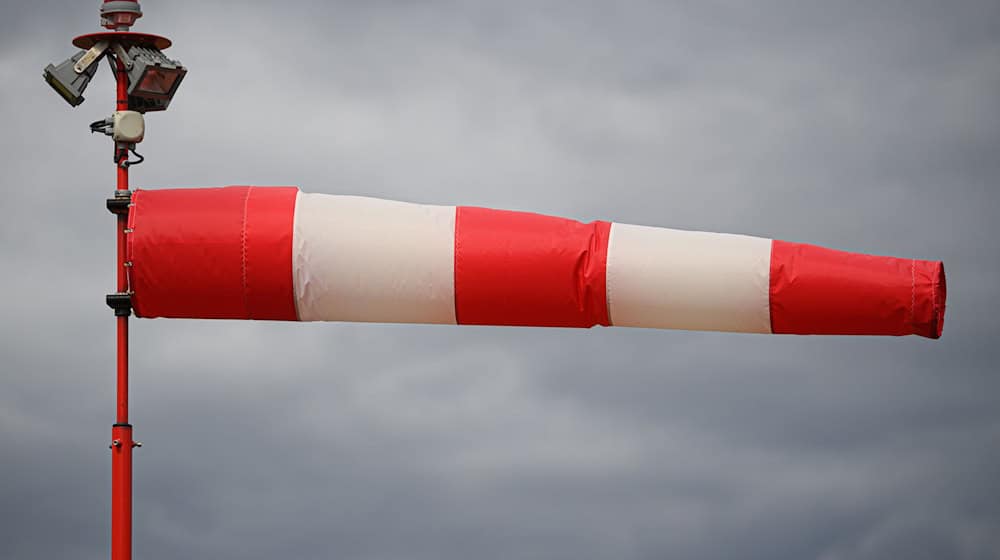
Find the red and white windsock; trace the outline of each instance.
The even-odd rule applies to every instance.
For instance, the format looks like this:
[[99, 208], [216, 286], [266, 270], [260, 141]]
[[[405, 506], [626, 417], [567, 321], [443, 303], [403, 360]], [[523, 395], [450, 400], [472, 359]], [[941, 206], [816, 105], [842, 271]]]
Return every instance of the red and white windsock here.
[[588, 223], [530, 213], [467, 207], [421, 205], [362, 197], [303, 193], [294, 187], [240, 187], [196, 189], [138, 190], [132, 195], [127, 252], [133, 308], [139, 317], [157, 317], [584, 327], [597, 325], [765, 333], [941, 336], [947, 290], [942, 262], [865, 255], [749, 236], [687, 231], [597, 221]]

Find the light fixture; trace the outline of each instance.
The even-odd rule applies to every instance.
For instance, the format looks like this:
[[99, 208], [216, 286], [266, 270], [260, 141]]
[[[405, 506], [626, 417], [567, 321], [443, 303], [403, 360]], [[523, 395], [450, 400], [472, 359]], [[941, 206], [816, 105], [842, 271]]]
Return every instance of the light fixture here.
[[88, 50], [82, 50], [68, 59], [57, 65], [49, 64], [44, 70], [43, 76], [47, 83], [72, 106], [79, 106], [84, 100], [83, 93], [96, 72], [99, 60], [107, 49], [107, 42], [95, 46]]
[[101, 15], [101, 25], [106, 28], [111, 30], [122, 31], [128, 30], [142, 14], [139, 3], [135, 0], [104, 0], [100, 11]]
[[142, 113], [166, 110], [188, 70], [181, 63], [165, 56], [162, 51], [171, 46], [171, 40], [157, 35], [131, 32], [130, 28], [142, 14], [138, 0], [103, 0], [100, 13], [102, 26], [113, 31], [86, 34], [73, 38], [73, 44], [83, 50], [58, 65], [47, 65], [43, 75], [47, 83], [74, 108], [84, 101], [83, 92], [94, 75], [100, 59], [107, 55], [120, 85], [125, 85], [127, 101], [121, 98], [118, 111], [127, 110]]
[[131, 45], [127, 50], [125, 57], [129, 80], [129, 105], [131, 109], [143, 112], [165, 110], [187, 72], [180, 62], [168, 58], [160, 50], [150, 46]]

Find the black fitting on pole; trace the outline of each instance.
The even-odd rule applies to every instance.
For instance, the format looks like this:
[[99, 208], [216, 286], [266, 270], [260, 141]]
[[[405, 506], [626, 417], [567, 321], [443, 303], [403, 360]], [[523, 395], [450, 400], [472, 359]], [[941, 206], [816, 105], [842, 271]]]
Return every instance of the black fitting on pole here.
[[131, 315], [132, 308], [131, 299], [131, 294], [127, 293], [115, 293], [106, 295], [106, 304], [113, 309], [116, 317], [127, 317]]
[[116, 191], [114, 197], [106, 200], [107, 209], [113, 214], [118, 215], [128, 215], [131, 204], [131, 191]]

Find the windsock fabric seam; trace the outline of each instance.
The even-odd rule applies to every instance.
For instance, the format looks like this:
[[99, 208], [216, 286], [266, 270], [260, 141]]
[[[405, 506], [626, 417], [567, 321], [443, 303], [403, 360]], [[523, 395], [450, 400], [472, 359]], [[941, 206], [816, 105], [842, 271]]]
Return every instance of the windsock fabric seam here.
[[301, 190], [296, 190], [295, 197], [295, 201], [293, 205], [292, 228], [291, 243], [292, 241], [291, 262], [289, 263], [291, 270], [292, 284], [292, 300], [296, 321], [302, 321], [302, 316], [299, 308], [301, 298], [298, 292], [300, 283], [300, 268], [297, 257], [298, 237], [301, 235], [299, 227], [299, 209], [301, 197]]
[[938, 288], [938, 283], [936, 279], [932, 281], [931, 300], [933, 314], [937, 313], [936, 293]]
[[617, 223], [612, 222], [608, 228], [607, 243], [604, 256], [605, 260], [604, 272], [605, 278], [605, 292], [607, 320], [607, 326], [614, 326], [614, 320], [612, 315], [614, 294], [612, 288], [614, 280], [613, 275], [613, 267], [611, 266], [612, 254], [611, 247], [614, 246], [614, 240]]
[[911, 290], [910, 313], [910, 325], [912, 331], [917, 329], [915, 314], [916, 301], [916, 260], [911, 258]]
[[[126, 235], [126, 262], [131, 264], [126, 269], [126, 276], [130, 293], [134, 291], [133, 272], [135, 267], [133, 246], [135, 235]], [[127, 225], [130, 230], [134, 233], [135, 229], [135, 224], [138, 219], [139, 207], [139, 199], [142, 191], [138, 189], [131, 195]], [[132, 306], [136, 317], [141, 317], [138, 300], [138, 298], [132, 297]]]
[[767, 296], [766, 300], [768, 308], [767, 310], [768, 326], [768, 333], [775, 334], [774, 327], [774, 311], [773, 302], [775, 290], [774, 284], [775, 266], [775, 240], [771, 239], [768, 248], [768, 261], [767, 272], [768, 278], [765, 284], [767, 291]]
[[455, 210], [454, 229], [453, 282], [453, 295], [452, 302], [454, 310], [455, 324], [459, 325], [463, 324], [460, 314], [459, 297], [459, 278], [462, 276], [460, 272], [462, 259], [459, 257], [462, 253], [462, 240], [461, 229], [463, 220], [462, 217], [461, 207], [456, 205]]
[[246, 319], [251, 319], [248, 300], [247, 256], [247, 210], [251, 193], [253, 187], [247, 186], [243, 204], [241, 234], [241, 263], [242, 285], [242, 300]]
[[603, 305], [597, 306], [594, 312], [598, 314], [595, 318], [595, 324], [606, 327], [611, 326], [610, 309], [607, 299], [607, 263], [610, 246], [610, 235], [612, 227], [612, 222], [598, 220], [591, 222], [592, 232], [590, 251], [588, 253], [588, 262], [596, 256], [597, 273], [592, 280], [596, 283], [603, 283], [603, 287], [599, 292]]

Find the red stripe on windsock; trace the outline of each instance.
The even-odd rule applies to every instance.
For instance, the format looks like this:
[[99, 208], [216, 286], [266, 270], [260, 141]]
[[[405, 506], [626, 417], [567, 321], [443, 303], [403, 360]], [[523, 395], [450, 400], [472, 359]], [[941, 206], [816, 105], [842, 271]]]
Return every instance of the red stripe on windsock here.
[[770, 277], [770, 304], [772, 331], [777, 334], [919, 335], [937, 339], [942, 333], [945, 309], [946, 287], [944, 270], [941, 262], [866, 255], [823, 248], [817, 246], [774, 240], [772, 246]]
[[129, 273], [133, 304], [137, 315], [144, 317], [186, 317], [236, 319], [297, 320], [292, 273], [292, 238], [297, 187], [257, 188], [242, 186], [204, 189], [138, 190], [133, 195], [129, 222], [132, 229], [128, 241], [128, 259], [132, 264]]
[[464, 324], [525, 326], [588, 327], [595, 325], [608, 325], [606, 266], [610, 223], [598, 221], [586, 224], [572, 220], [529, 213], [459, 206], [456, 211], [455, 234], [455, 302], [457, 323]]

